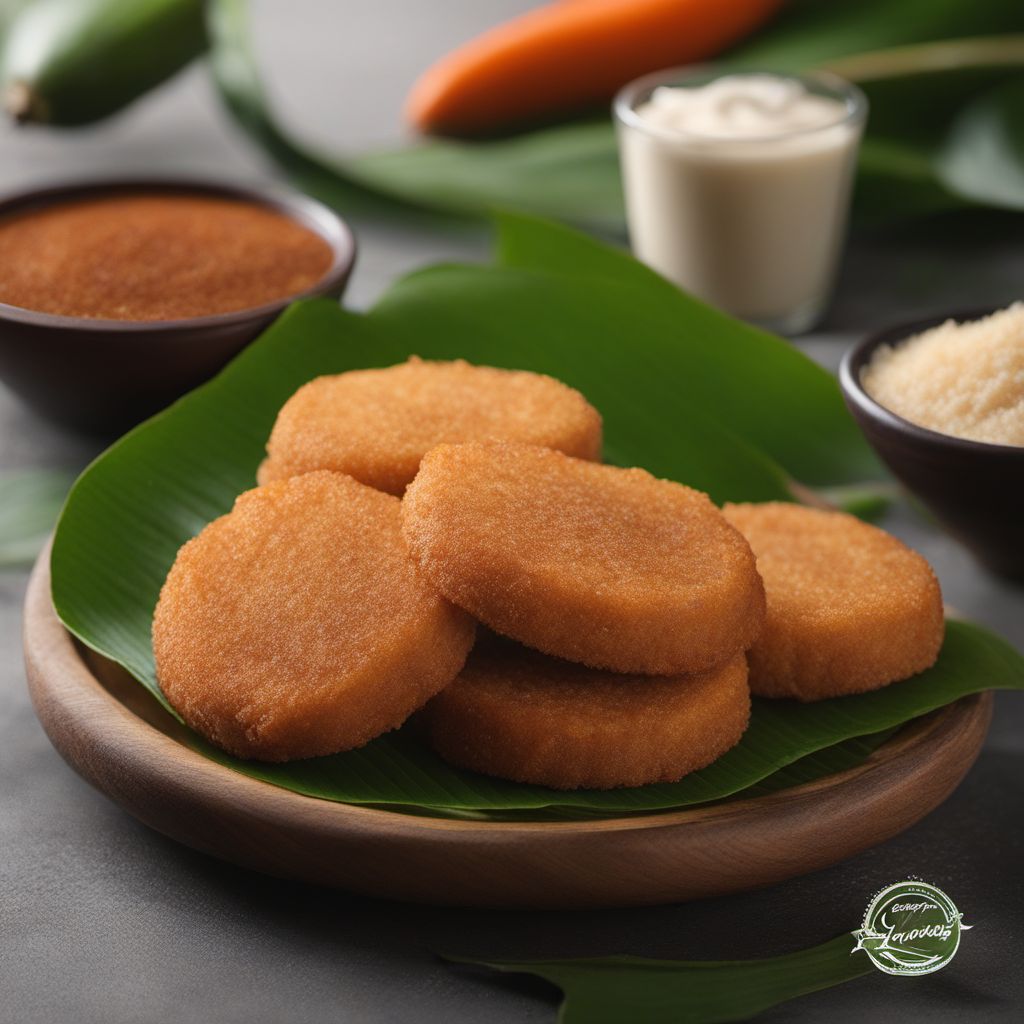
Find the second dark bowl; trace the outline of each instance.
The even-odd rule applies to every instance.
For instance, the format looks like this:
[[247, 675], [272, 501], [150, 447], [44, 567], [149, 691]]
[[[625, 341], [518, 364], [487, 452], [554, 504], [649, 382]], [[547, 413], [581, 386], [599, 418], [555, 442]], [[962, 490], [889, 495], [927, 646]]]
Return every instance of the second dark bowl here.
[[1024, 448], [965, 440], [918, 426], [877, 403], [863, 388], [860, 375], [879, 345], [893, 345], [951, 319], [961, 322], [986, 316], [995, 310], [986, 309], [952, 313], [902, 324], [871, 335], [846, 353], [840, 368], [840, 384], [847, 404], [872, 447], [895, 475], [979, 561], [998, 575], [1024, 581]]
[[91, 182], [44, 188], [0, 199], [0, 217], [65, 200], [127, 193], [194, 194], [246, 201], [274, 209], [318, 234], [330, 245], [335, 257], [325, 275], [308, 291], [250, 309], [173, 321], [136, 321], [96, 320], [55, 315], [0, 303], [0, 378], [34, 408], [55, 421], [97, 433], [117, 433], [163, 407], [214, 374], [267, 327], [292, 300], [314, 296], [341, 297], [355, 261], [355, 243], [349, 228], [332, 210], [300, 194], [275, 187], [249, 187], [211, 181], [146, 179]]

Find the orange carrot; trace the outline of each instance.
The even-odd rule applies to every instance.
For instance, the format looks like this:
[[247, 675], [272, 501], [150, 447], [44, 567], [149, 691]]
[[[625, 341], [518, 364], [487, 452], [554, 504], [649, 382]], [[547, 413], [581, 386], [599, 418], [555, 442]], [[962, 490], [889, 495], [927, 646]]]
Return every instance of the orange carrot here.
[[456, 50], [431, 67], [413, 86], [404, 111], [409, 122], [419, 131], [470, 134], [569, 111], [609, 99], [620, 86], [643, 73], [674, 65], [706, 60], [755, 29], [780, 7], [784, 0], [590, 0], [586, 2], [558, 0], [494, 28]]

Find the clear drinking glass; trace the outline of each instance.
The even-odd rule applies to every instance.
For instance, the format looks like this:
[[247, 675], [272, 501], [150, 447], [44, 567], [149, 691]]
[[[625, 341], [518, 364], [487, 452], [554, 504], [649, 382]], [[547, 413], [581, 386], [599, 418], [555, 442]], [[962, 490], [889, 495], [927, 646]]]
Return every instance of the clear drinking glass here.
[[614, 102], [630, 236], [635, 255], [687, 291], [730, 313], [777, 332], [793, 334], [808, 330], [821, 318], [830, 296], [845, 233], [857, 152], [867, 113], [867, 102], [860, 89], [828, 73], [774, 76], [799, 81], [810, 94], [839, 101], [835, 122], [767, 135], [706, 134], [655, 125], [637, 112], [660, 86], [695, 88], [734, 73], [703, 67], [665, 70], [639, 79], [621, 89]]

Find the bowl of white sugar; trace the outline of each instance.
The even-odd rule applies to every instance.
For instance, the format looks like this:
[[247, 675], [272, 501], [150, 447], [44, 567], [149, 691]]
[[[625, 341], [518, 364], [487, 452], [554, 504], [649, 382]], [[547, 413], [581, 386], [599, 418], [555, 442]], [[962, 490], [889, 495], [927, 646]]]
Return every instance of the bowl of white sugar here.
[[867, 338], [846, 354], [839, 372], [845, 400], [869, 442], [895, 475], [986, 567], [1003, 576], [1024, 581], [1024, 301], [1005, 308], [940, 316], [891, 328]]

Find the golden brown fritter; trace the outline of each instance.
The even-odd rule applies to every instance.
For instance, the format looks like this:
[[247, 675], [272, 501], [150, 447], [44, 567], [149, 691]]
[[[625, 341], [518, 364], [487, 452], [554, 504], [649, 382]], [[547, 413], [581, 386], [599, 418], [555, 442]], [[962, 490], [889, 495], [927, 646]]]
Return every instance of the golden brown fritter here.
[[686, 676], [659, 677], [612, 674], [552, 658], [506, 641], [478, 644], [458, 678], [427, 705], [422, 714], [430, 744], [449, 763], [489, 775], [561, 789], [602, 789], [675, 781], [715, 760], [738, 742], [748, 724], [750, 705], [745, 658], [741, 654], [709, 672]]
[[637, 469], [622, 469], [579, 460], [548, 449], [499, 443], [439, 446], [427, 454], [402, 503], [403, 532], [416, 563], [439, 592], [498, 632], [552, 655], [611, 671], [664, 675], [701, 671], [725, 661], [749, 646], [759, 632], [764, 612], [764, 593], [749, 546], [704, 494]]
[[474, 624], [421, 580], [408, 558], [399, 530], [399, 500], [338, 474], [321, 471], [249, 491], [238, 498], [232, 511], [209, 525], [182, 547], [162, 589], [153, 624], [153, 642], [158, 678], [164, 694], [189, 725], [217, 745], [240, 757], [279, 761], [329, 754], [358, 747], [398, 725], [457, 675], [473, 642]]
[[601, 457], [601, 417], [580, 393], [553, 378], [534, 373], [471, 365], [465, 361], [427, 362], [414, 358], [405, 363], [383, 369], [360, 370], [315, 379], [298, 390], [281, 409], [267, 445], [268, 457], [258, 470], [259, 483], [320, 469], [343, 472], [366, 484], [399, 496], [415, 475], [424, 453], [439, 443], [478, 440], [508, 440], [554, 448], [577, 457], [596, 460]]
[[938, 582], [926, 560], [890, 535], [847, 514], [782, 503], [725, 505], [724, 514], [747, 538], [756, 555], [767, 596], [767, 615], [763, 632], [748, 653], [751, 690], [757, 695], [811, 701], [876, 689], [924, 670], [935, 662], [944, 636], [942, 599]]

